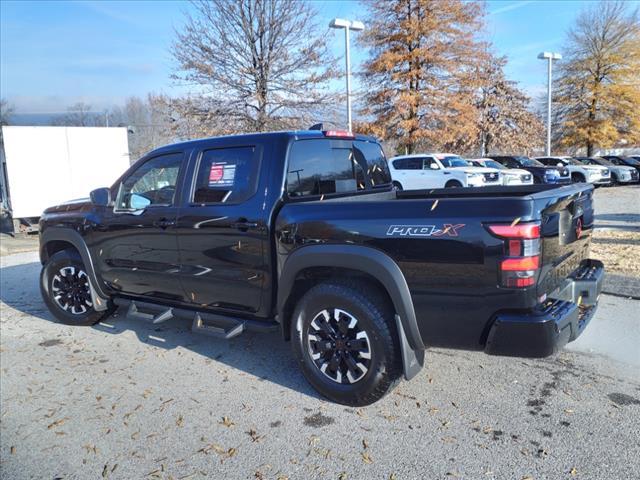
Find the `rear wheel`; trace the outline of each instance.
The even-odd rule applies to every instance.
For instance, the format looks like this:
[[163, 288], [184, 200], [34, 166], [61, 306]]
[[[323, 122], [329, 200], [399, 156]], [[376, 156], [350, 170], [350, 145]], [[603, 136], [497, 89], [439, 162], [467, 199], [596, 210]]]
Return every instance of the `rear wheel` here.
[[393, 181], [392, 186], [393, 190], [398, 191], [402, 191], [403, 189], [402, 185], [398, 182], [397, 181]]
[[83, 263], [78, 253], [73, 250], [65, 250], [56, 253], [49, 258], [41, 270], [40, 287], [42, 296], [47, 306], [54, 316], [63, 323], [77, 326], [93, 325], [112, 312], [114, 308], [109, 308], [105, 311], [97, 311], [93, 308], [88, 275]]
[[362, 406], [370, 404], [378, 400], [395, 387], [402, 374], [401, 354], [394, 319], [393, 309], [376, 288], [360, 282], [327, 281], [311, 288], [301, 299], [296, 307], [291, 324], [291, 336], [294, 355], [298, 361], [307, 380], [321, 394], [331, 400], [345, 405]]
[[462, 184], [458, 181], [454, 180], [450, 180], [445, 184], [445, 188], [458, 188], [462, 187]]
[[574, 174], [571, 175], [571, 179], [572, 183], [583, 183], [587, 180], [582, 175], [574, 173]]

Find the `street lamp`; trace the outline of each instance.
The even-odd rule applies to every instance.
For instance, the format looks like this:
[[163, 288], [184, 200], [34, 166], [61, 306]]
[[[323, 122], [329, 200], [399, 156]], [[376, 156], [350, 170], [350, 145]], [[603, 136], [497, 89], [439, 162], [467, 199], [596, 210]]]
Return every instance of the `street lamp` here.
[[345, 49], [346, 71], [347, 108], [347, 115], [348, 131], [352, 132], [351, 98], [351, 78], [349, 34], [349, 30], [360, 31], [364, 30], [364, 24], [359, 21], [352, 21], [336, 18], [329, 23], [330, 28], [340, 29], [344, 28], [345, 32]]
[[548, 76], [547, 109], [547, 136], [546, 155], [549, 156], [551, 155], [551, 118], [552, 88], [552, 66], [553, 60], [558, 60], [562, 59], [562, 55], [558, 53], [548, 52], [543, 52], [538, 55], [537, 59], [548, 60]]

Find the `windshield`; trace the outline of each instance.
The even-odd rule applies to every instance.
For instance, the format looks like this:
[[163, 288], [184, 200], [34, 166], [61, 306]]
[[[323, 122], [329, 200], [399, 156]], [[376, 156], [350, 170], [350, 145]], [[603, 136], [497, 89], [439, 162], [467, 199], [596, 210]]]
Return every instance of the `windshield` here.
[[640, 161], [630, 157], [620, 157], [623, 161], [630, 165], [639, 166], [640, 166]]
[[615, 166], [614, 164], [605, 159], [601, 158], [591, 158], [581, 157], [577, 159], [581, 164], [590, 165], [611, 166]]
[[439, 158], [444, 167], [466, 167], [470, 166], [468, 162], [460, 157], [456, 156], [446, 156], [448, 157]]
[[502, 169], [507, 168], [503, 165], [493, 160], [484, 160], [482, 165], [480, 166], [484, 166], [489, 168]]
[[515, 157], [520, 164], [524, 166], [531, 167], [543, 167], [546, 166], [537, 160], [527, 157], [524, 157], [520, 156], [521, 157]]
[[580, 161], [574, 158], [569, 158], [571, 159], [565, 159], [564, 161], [568, 162], [570, 164], [580, 166], [584, 164]]

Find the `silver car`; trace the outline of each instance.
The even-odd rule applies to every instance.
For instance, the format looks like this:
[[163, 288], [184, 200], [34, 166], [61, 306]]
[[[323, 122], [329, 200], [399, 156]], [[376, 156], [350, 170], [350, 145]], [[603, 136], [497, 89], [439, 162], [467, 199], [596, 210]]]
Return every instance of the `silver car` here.
[[586, 165], [595, 165], [607, 167], [610, 170], [612, 183], [617, 184], [633, 183], [638, 182], [638, 171], [633, 167], [622, 165], [617, 165], [601, 157], [576, 157], [576, 160]]

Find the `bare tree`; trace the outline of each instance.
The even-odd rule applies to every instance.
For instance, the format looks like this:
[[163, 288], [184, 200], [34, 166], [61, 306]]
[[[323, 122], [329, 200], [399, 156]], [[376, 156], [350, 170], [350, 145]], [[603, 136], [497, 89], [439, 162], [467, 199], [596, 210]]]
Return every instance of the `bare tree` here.
[[195, 15], [188, 15], [186, 26], [177, 35], [172, 52], [179, 66], [172, 78], [197, 87], [197, 95], [180, 104], [187, 117], [196, 117], [213, 124], [223, 121], [225, 125], [244, 130], [257, 131], [286, 127], [297, 124], [313, 114], [329, 97], [327, 81], [335, 75], [326, 44], [326, 36], [318, 35], [314, 19], [318, 15], [308, 3], [298, 0], [194, 0]]
[[96, 126], [105, 124], [101, 115], [91, 110], [91, 105], [82, 102], [78, 102], [67, 109], [67, 113], [60, 117], [55, 119], [53, 123], [60, 126]]
[[9, 125], [9, 122], [14, 110], [12, 105], [10, 105], [6, 99], [0, 99], [0, 126]]

